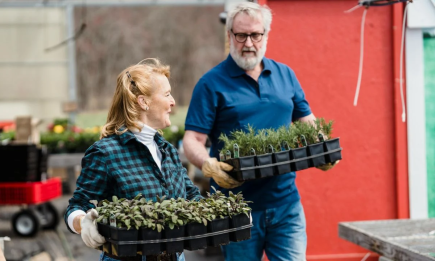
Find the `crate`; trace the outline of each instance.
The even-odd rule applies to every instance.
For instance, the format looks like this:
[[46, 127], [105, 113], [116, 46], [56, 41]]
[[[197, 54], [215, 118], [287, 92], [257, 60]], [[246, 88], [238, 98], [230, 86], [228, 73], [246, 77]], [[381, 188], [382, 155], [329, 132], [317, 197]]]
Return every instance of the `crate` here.
[[60, 178], [51, 178], [44, 182], [16, 182], [0, 183], [0, 204], [4, 205], [7, 204], [36, 204], [45, 202], [58, 197], [62, 195], [62, 184]]
[[40, 178], [38, 179], [38, 159], [38, 149], [36, 145], [32, 144], [13, 144], [9, 145], [0, 145], [0, 164], [1, 168], [0, 177], [0, 182], [30, 182], [40, 181]]

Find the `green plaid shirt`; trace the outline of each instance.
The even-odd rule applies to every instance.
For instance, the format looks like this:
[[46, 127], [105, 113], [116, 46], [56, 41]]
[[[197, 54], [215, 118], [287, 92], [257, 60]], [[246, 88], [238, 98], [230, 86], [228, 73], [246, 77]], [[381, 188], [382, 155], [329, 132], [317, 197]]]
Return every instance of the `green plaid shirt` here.
[[155, 201], [157, 196], [162, 197], [166, 194], [166, 198], [176, 198], [180, 197], [192, 200], [201, 199], [198, 188], [191, 181], [179, 158], [176, 148], [157, 133], [154, 139], [162, 155], [161, 170], [159, 169], [147, 147], [136, 139], [132, 132], [128, 131], [120, 135], [112, 135], [94, 143], [86, 152], [82, 160], [82, 168], [81, 173], [77, 180], [77, 187], [69, 203], [64, 218], [67, 225], [67, 217], [75, 210], [87, 211], [95, 206], [88, 200], [96, 200], [111, 199], [114, 194], [119, 198], [133, 199], [139, 192], [147, 199]]

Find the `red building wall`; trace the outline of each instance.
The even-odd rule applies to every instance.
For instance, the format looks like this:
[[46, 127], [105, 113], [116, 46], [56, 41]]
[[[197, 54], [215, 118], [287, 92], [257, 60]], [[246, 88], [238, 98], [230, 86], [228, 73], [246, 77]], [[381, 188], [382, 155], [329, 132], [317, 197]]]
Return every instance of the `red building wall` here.
[[368, 251], [338, 237], [338, 223], [345, 221], [390, 219], [408, 217], [406, 166], [406, 126], [398, 120], [399, 109], [395, 78], [398, 73], [398, 45], [400, 48], [400, 37], [397, 25], [401, 20], [401, 7], [370, 7], [366, 17], [364, 66], [360, 93], [357, 108], [353, 104], [358, 74], [361, 23], [363, 7], [349, 14], [343, 12], [356, 5], [358, 1], [258, 1], [267, 4], [273, 11], [273, 21], [266, 56], [288, 65], [294, 70], [305, 92], [314, 115], [335, 121], [333, 135], [340, 137], [343, 150], [343, 159], [332, 171], [306, 170], [298, 173], [297, 182], [305, 209], [307, 221], [308, 245], [307, 260], [360, 260]]

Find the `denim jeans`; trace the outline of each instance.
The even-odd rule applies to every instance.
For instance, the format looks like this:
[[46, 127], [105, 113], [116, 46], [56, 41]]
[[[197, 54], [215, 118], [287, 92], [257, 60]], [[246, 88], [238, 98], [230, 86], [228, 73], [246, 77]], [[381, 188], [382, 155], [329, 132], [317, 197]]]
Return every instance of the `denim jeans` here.
[[[99, 261], [118, 261], [118, 260], [104, 255], [104, 251], [100, 256], [100, 257]], [[184, 253], [180, 253], [182, 254], [178, 256], [178, 255], [177, 253], [178, 258], [176, 259], [179, 261], [185, 261], [185, 258]], [[144, 255], [142, 258], [142, 261], [146, 261], [146, 257]]]
[[307, 244], [306, 229], [306, 225], [304, 211], [301, 202], [298, 201], [293, 203], [274, 208], [258, 211], [252, 211], [253, 225], [251, 229], [251, 239], [237, 243], [232, 242], [228, 245], [222, 247], [223, 253], [226, 261], [261, 261], [264, 250], [270, 261], [306, 261], [306, 248]]

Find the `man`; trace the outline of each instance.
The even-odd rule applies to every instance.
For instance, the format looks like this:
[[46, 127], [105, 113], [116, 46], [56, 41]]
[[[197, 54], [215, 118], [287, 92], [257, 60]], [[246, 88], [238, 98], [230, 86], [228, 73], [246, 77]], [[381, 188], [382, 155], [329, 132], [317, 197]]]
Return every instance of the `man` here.
[[[224, 192], [230, 189], [235, 193], [242, 191], [245, 198], [251, 202], [253, 225], [251, 239], [237, 243], [232, 243], [222, 248], [226, 261], [239, 260], [260, 261], [265, 250], [269, 260], [305, 260], [306, 244], [305, 217], [295, 182], [295, 173], [288, 173], [283, 175], [241, 183], [231, 178], [224, 172], [231, 170], [231, 166], [217, 160], [222, 144], [217, 141], [221, 133], [229, 134], [231, 131], [244, 129], [248, 123], [257, 129], [276, 128], [285, 125], [289, 126], [293, 120], [311, 122], [315, 120], [301, 87], [293, 71], [287, 66], [264, 57], [272, 18], [269, 8], [245, 1], [228, 13], [226, 25], [230, 46], [230, 54], [227, 59], [206, 73], [199, 81], [194, 90], [185, 125], [186, 130], [183, 142], [185, 153], [190, 162], [202, 169], [205, 176], [212, 177], [211, 184]], [[212, 144], [209, 157], [205, 145], [207, 134]]]

